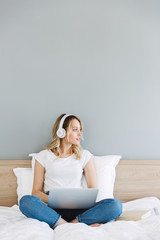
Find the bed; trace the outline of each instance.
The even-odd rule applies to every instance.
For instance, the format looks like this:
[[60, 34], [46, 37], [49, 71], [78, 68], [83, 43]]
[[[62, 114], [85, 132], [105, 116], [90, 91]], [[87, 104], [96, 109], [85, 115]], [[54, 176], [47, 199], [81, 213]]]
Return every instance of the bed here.
[[[82, 223], [69, 223], [59, 226], [53, 230], [45, 223], [32, 219], [27, 218], [19, 211], [17, 193], [17, 179], [12, 170], [16, 168], [31, 169], [31, 160], [21, 160], [0, 160], [0, 239], [19, 239], [35, 239], [39, 240], [44, 239], [51, 240], [70, 240], [74, 239], [81, 240], [91, 239], [108, 240], [160, 240], [160, 214], [153, 214], [147, 218], [136, 221], [112, 221], [99, 227], [90, 227]], [[124, 160], [122, 159], [114, 166], [116, 175], [115, 176], [113, 193], [115, 198], [120, 199], [123, 203], [123, 211], [134, 210], [144, 210], [156, 208], [160, 213], [160, 160]]]

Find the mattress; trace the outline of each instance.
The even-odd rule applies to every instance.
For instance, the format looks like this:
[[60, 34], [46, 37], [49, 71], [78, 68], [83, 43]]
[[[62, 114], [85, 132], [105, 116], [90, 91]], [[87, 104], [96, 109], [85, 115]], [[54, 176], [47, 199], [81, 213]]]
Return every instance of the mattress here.
[[[160, 215], [152, 215], [144, 219], [137, 221], [112, 221], [108, 223], [102, 225], [98, 227], [90, 227], [85, 224], [81, 223], [68, 223], [58, 226], [54, 230], [49, 227], [46, 223], [33, 219], [25, 217], [20, 211], [17, 205], [10, 207], [0, 207], [0, 239], [3, 240], [13, 239], [20, 240], [45, 240], [43, 239], [52, 240], [88, 240], [90, 239], [95, 240], [99, 239], [100, 240], [160, 240]], [[155, 197], [148, 197], [128, 202], [123, 204], [123, 210], [129, 211], [130, 210], [143, 210], [157, 208], [160, 213], [160, 200]]]

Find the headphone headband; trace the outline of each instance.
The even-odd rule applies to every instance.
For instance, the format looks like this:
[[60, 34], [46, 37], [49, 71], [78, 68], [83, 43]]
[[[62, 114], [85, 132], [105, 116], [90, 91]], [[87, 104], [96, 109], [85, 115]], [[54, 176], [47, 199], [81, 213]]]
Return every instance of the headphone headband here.
[[68, 116], [69, 116], [73, 114], [65, 114], [61, 119], [59, 126], [59, 128], [62, 128], [63, 124], [65, 120]]

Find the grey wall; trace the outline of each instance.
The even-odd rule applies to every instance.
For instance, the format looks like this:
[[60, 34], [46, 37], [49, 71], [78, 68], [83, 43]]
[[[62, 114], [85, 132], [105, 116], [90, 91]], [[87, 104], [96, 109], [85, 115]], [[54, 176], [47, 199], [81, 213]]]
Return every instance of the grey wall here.
[[54, 122], [60, 113], [72, 113], [81, 118], [84, 126], [84, 140], [81, 145], [96, 155], [121, 154], [124, 159], [160, 159], [160, 113], [159, 109], [160, 95], [160, 1], [152, 0], [117, 1], [91, 0], [68, 1], [56, 0], [18, 0], [12, 1], [0, 0], [0, 115], [0, 159], [28, 158], [28, 153], [40, 151], [51, 139], [51, 130]]

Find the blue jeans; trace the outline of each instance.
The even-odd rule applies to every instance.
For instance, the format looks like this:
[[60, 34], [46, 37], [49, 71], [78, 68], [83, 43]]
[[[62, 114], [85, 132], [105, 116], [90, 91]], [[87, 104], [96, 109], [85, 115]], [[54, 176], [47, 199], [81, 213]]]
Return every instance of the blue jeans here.
[[78, 222], [87, 224], [88, 225], [95, 223], [106, 223], [118, 217], [122, 212], [122, 204], [120, 200], [116, 199], [105, 199], [98, 202], [92, 207], [88, 209], [53, 209], [49, 207], [43, 202], [42, 203], [41, 199], [32, 195], [26, 195], [21, 198], [19, 205], [19, 207], [22, 213], [26, 216], [30, 218], [32, 218], [48, 223], [50, 227], [54, 228], [58, 222], [60, 218], [61, 217], [68, 222], [72, 221], [73, 219], [77, 218]]

